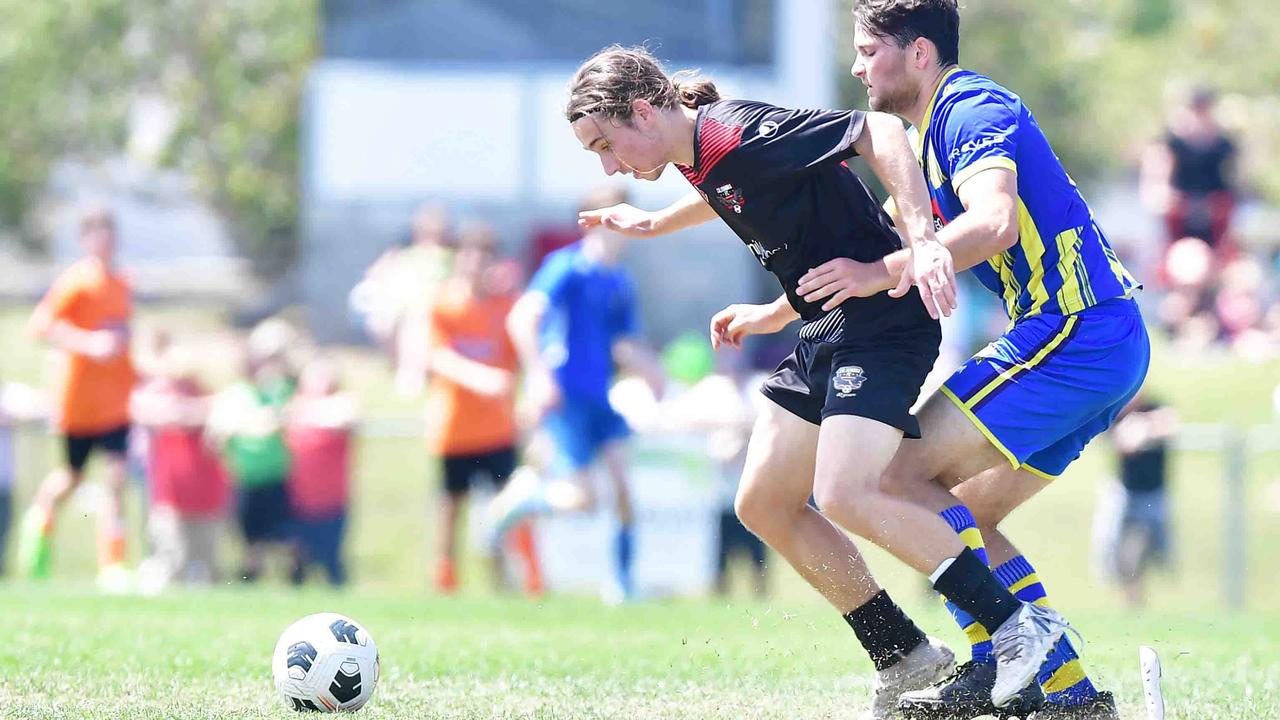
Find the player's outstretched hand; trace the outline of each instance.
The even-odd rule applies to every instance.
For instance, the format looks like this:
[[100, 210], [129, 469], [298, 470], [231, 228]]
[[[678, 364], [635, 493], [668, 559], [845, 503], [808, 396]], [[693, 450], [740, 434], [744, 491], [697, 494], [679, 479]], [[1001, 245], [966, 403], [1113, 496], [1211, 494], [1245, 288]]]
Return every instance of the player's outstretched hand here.
[[761, 334], [770, 334], [778, 331], [788, 323], [777, 318], [772, 305], [735, 304], [727, 307], [716, 314], [712, 319], [710, 325], [710, 338], [713, 349], [717, 350], [724, 346], [740, 349], [744, 338], [750, 335]]
[[949, 250], [938, 241], [929, 241], [913, 246], [898, 283], [888, 294], [896, 299], [903, 296], [914, 286], [918, 288], [923, 302], [932, 319], [950, 315], [957, 306], [956, 293], [956, 283], [953, 260]]
[[601, 209], [579, 212], [578, 226], [585, 229], [601, 226], [631, 237], [649, 237], [657, 234], [655, 213], [641, 210], [625, 203], [615, 205]]

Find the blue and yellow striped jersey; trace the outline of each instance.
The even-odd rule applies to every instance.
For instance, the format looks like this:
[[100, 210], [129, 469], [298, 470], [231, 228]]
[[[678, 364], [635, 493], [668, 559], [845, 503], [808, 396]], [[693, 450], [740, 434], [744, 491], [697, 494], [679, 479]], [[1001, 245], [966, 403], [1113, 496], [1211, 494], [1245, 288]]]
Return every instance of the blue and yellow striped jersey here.
[[946, 224], [965, 210], [956, 192], [962, 183], [984, 169], [1003, 167], [1017, 172], [1019, 242], [1004, 252], [971, 269], [983, 284], [1001, 298], [1012, 322], [1041, 313], [1073, 314], [1112, 298], [1129, 297], [1140, 286], [1119, 261], [1076, 186], [1062, 166], [1034, 117], [1018, 96], [985, 76], [957, 68], [946, 73], [925, 113], [922, 127], [912, 133], [916, 152], [926, 176], [936, 223]]

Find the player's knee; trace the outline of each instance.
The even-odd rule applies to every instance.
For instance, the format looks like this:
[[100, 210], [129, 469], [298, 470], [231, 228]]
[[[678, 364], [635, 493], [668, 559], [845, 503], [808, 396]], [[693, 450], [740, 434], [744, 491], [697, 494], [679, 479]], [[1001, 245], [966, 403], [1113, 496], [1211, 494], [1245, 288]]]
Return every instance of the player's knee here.
[[760, 534], [757, 528], [764, 520], [765, 516], [763, 504], [757, 496], [761, 493], [754, 492], [743, 485], [736, 495], [734, 501], [734, 510], [737, 517], [742, 524], [750, 530], [758, 535]]
[[958, 501], [969, 509], [975, 520], [980, 532], [994, 531], [1013, 509], [1008, 503], [998, 500], [994, 501], [990, 498], [971, 492], [967, 492], [962, 485], [954, 489], [952, 493]]
[[860, 531], [874, 522], [873, 502], [876, 491], [862, 483], [845, 481], [815, 482], [814, 499], [820, 510], [836, 519], [839, 523], [856, 532]]
[[780, 501], [776, 493], [768, 491], [767, 489], [744, 484], [735, 497], [734, 506], [735, 513], [741, 523], [754, 534], [766, 540], [778, 534], [785, 525], [785, 517], [789, 510], [786, 503]]

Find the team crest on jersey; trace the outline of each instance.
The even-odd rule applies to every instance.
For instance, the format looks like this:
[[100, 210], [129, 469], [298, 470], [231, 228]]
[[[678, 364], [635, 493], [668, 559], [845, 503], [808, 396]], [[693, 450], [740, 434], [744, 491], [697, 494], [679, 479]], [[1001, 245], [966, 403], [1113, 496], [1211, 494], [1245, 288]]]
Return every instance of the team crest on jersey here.
[[846, 398], [855, 395], [867, 379], [861, 367], [857, 366], [845, 366], [837, 369], [832, 376], [832, 383], [837, 392], [837, 397]]
[[735, 188], [730, 184], [726, 184], [719, 187], [715, 190], [718, 200], [726, 207], [740, 214], [745, 203], [741, 190]]

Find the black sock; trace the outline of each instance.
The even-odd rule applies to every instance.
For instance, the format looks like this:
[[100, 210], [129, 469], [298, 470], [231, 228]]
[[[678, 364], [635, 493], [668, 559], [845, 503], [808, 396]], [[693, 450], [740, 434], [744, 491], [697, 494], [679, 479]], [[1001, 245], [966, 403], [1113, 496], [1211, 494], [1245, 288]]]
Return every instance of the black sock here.
[[966, 548], [941, 575], [934, 584], [934, 589], [960, 608], [967, 612], [991, 634], [1021, 608], [1021, 603], [992, 573], [972, 549]]
[[882, 590], [866, 603], [843, 616], [870, 657], [877, 670], [883, 670], [894, 665], [906, 654], [926, 640], [925, 635], [914, 623], [889, 597], [886, 591]]

